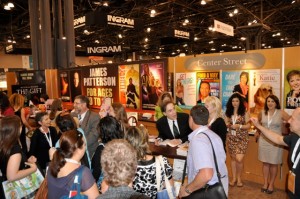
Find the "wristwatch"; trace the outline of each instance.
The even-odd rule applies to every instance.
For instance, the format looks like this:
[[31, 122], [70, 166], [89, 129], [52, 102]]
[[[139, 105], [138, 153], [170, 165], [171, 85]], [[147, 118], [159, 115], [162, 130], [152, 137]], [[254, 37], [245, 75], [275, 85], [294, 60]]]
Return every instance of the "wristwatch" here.
[[187, 188], [187, 185], [185, 188], [185, 192], [189, 194], [193, 193]]

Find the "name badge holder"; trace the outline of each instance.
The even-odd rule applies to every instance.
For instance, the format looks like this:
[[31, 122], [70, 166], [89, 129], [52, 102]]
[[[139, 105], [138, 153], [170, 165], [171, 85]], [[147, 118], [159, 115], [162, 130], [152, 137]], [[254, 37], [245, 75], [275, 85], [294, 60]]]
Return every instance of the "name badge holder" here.
[[295, 194], [295, 185], [296, 173], [295, 175], [294, 171], [296, 168], [299, 162], [300, 157], [300, 153], [299, 152], [297, 156], [295, 159], [296, 153], [296, 152], [300, 144], [300, 138], [299, 138], [296, 144], [292, 154], [291, 161], [293, 162], [293, 166], [291, 170], [289, 171], [288, 176], [288, 190], [294, 194]]

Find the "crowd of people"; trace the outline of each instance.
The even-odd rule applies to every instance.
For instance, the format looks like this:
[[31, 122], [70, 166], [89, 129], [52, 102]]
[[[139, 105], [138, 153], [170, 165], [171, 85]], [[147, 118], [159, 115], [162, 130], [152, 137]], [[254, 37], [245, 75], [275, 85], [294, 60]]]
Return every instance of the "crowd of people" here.
[[[73, 184], [80, 175], [85, 176], [79, 180], [81, 193], [89, 198], [156, 198], [159, 191], [157, 187], [164, 187], [166, 178], [174, 188], [173, 169], [166, 157], [162, 157], [163, 167], [158, 167], [157, 163], [159, 158], [151, 153], [148, 143], [149, 133], [145, 126], [131, 127], [128, 123], [125, 106], [117, 102], [112, 103], [105, 113], [101, 112], [97, 113], [91, 110], [88, 96], [80, 95], [74, 97], [73, 110], [69, 112], [64, 110], [60, 99], [54, 99], [49, 111], [33, 109], [30, 106], [26, 107], [24, 97], [18, 94], [14, 94], [9, 97], [0, 92], [1, 111], [0, 128], [0, 160], [1, 172], [4, 179], [10, 181], [21, 179], [40, 169], [47, 177], [48, 198], [53, 199], [68, 195], [73, 191]], [[182, 184], [178, 193], [179, 198], [187, 197], [200, 190], [205, 190], [219, 182], [228, 196], [229, 186], [243, 187], [242, 171], [249, 140], [248, 133], [250, 122], [259, 130], [255, 136], [258, 140], [258, 158], [263, 164], [262, 170], [264, 181], [260, 191], [271, 195], [275, 190], [274, 186], [278, 165], [282, 163], [282, 149], [279, 145], [291, 147], [291, 154], [289, 158], [292, 162], [291, 177], [288, 194], [292, 198], [299, 198], [300, 190], [296, 185], [300, 183], [300, 168], [299, 163], [300, 155], [300, 108], [295, 109], [291, 117], [281, 109], [279, 99], [274, 95], [269, 95], [265, 101], [264, 108], [256, 118], [251, 118], [245, 106], [243, 93], [235, 92], [228, 100], [225, 113], [222, 115], [221, 102], [217, 97], [209, 96], [202, 100], [200, 105], [195, 105], [188, 114], [178, 107], [169, 93], [164, 93], [160, 96], [156, 109], [156, 127], [159, 135], [154, 143], [158, 145], [165, 140], [169, 140], [169, 145], [174, 146], [189, 142], [189, 149], [186, 161], [188, 180]], [[284, 121], [290, 124], [291, 134], [282, 137], [281, 132]], [[232, 178], [229, 180], [226, 162], [226, 148], [230, 159]], [[35, 120], [35, 126], [29, 122], [29, 116], [34, 114]], [[158, 171], [162, 177], [159, 186], [157, 185]], [[34, 131], [30, 139], [25, 133], [29, 131]]]

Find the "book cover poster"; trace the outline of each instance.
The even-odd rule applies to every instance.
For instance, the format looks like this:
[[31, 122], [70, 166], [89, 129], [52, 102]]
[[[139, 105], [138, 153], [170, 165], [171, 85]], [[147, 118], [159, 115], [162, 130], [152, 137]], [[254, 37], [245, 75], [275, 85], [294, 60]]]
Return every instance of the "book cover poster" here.
[[81, 70], [77, 70], [79, 69], [75, 70], [71, 70], [70, 73], [70, 83], [71, 97], [71, 101], [74, 102], [76, 96], [81, 95], [82, 93], [82, 81], [81, 83], [82, 79]]
[[259, 112], [263, 110], [265, 101], [268, 95], [272, 94], [277, 96], [280, 100], [281, 99], [280, 94], [280, 69], [271, 69], [267, 70], [254, 70], [250, 71], [249, 78], [250, 89], [249, 92], [249, 96], [250, 115], [255, 117], [258, 116]]
[[196, 95], [196, 90], [195, 86], [196, 82], [196, 73], [176, 73], [175, 80], [175, 96], [173, 96], [176, 104], [179, 106], [193, 106], [195, 105]]
[[104, 101], [108, 101], [107, 98], [110, 98], [111, 103], [119, 101], [118, 80], [118, 68], [116, 65], [115, 67], [111, 66], [94, 66], [96, 67], [91, 67], [87, 68], [84, 70], [82, 70], [82, 94], [87, 96], [90, 100], [90, 105], [94, 108], [100, 108], [100, 107]]
[[136, 109], [140, 109], [140, 86], [139, 81], [140, 83], [139, 72], [139, 64], [134, 64], [130, 65], [120, 65], [119, 68], [119, 97], [120, 103], [121, 103], [128, 108]]
[[197, 72], [196, 75], [197, 82], [196, 89], [196, 96], [197, 104], [205, 103], [204, 102], [205, 98], [208, 96], [215, 96], [219, 98], [220, 96], [220, 73], [218, 72]]
[[159, 96], [161, 95], [164, 90], [165, 80], [165, 74], [164, 73], [165, 69], [164, 62], [158, 62], [154, 63], [144, 63], [140, 65], [141, 77], [141, 91], [142, 105], [142, 109], [150, 110], [154, 110], [158, 100]]
[[222, 108], [225, 113], [226, 109], [226, 105], [229, 99], [234, 92], [234, 87], [240, 83], [240, 79], [241, 71], [222, 71]]
[[[300, 70], [285, 70], [284, 81], [284, 105], [283, 107], [287, 109], [287, 111], [291, 114], [294, 108], [300, 107]], [[294, 68], [298, 68], [300, 67], [296, 67]]]
[[69, 75], [69, 71], [61, 71], [59, 72], [60, 88], [60, 92], [61, 98], [63, 102], [70, 102], [71, 100], [70, 94], [70, 90], [69, 86], [70, 84]]

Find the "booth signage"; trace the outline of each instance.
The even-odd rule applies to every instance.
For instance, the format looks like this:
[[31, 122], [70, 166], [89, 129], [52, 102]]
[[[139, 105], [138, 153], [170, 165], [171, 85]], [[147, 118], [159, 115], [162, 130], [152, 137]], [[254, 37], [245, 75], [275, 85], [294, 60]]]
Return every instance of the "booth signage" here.
[[18, 72], [18, 82], [20, 85], [37, 84], [45, 84], [45, 72], [41, 70], [37, 70], [35, 71], [22, 71]]
[[188, 39], [190, 39], [190, 33], [189, 32], [180, 30], [174, 29], [174, 37]]
[[106, 54], [117, 53], [122, 52], [122, 48], [121, 45], [114, 45], [112, 46], [99, 46], [91, 47], [87, 47], [87, 55], [95, 55]]
[[134, 28], [134, 26], [135, 20], [133, 19], [117, 16], [111, 15], [107, 15], [107, 23], [111, 25], [119, 26], [123, 27]]
[[85, 16], [81, 16], [81, 17], [74, 19], [74, 29], [84, 26], [85, 26], [86, 21], [86, 17]]
[[216, 20], [214, 20], [214, 25], [215, 31], [222, 33], [223, 33], [230, 36], [234, 36], [234, 31], [233, 26], [231, 26], [229, 25]]
[[229, 55], [211, 56], [204, 56], [187, 59], [185, 62], [185, 68], [188, 70], [214, 70], [235, 69], [244, 69], [242, 70], [249, 69], [255, 69], [262, 68], [264, 65], [266, 61], [265, 56], [259, 53], [248, 53], [246, 54]]
[[21, 94], [27, 96], [29, 94], [33, 95], [32, 96], [36, 95], [39, 96], [43, 93], [46, 93], [46, 89], [45, 84], [36, 84], [34, 85], [12, 85], [12, 93], [16, 93]]
[[6, 53], [10, 53], [14, 51], [14, 47], [11, 43], [11, 45], [9, 45], [5, 47], [5, 51]]

